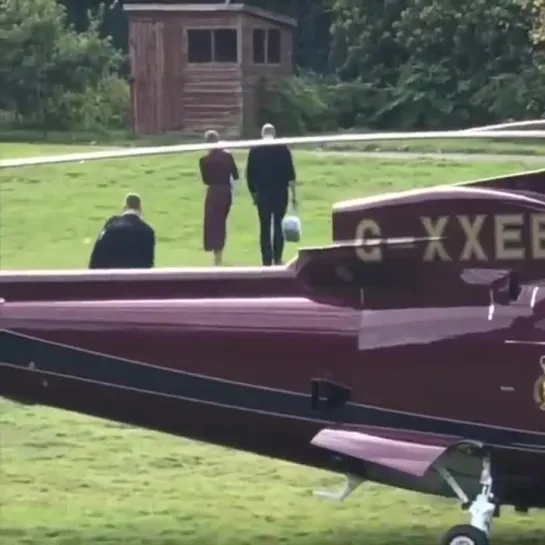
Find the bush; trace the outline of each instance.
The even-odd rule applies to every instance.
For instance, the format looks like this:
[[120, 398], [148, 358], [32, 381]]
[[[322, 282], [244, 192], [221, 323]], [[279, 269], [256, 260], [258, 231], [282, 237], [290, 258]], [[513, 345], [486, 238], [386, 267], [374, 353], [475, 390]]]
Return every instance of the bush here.
[[349, 129], [355, 126], [366, 126], [370, 124], [375, 110], [381, 99], [382, 93], [361, 82], [339, 82], [335, 79], [325, 78], [312, 74], [304, 74], [279, 81], [271, 81], [264, 79], [260, 82], [259, 103], [259, 123], [272, 122], [282, 134], [290, 135]]
[[513, 119], [517, 120], [541, 118], [545, 112], [545, 70], [541, 67], [537, 66], [526, 69], [518, 74], [502, 74], [490, 79], [482, 89], [477, 90], [472, 97], [473, 102], [482, 110], [490, 112], [495, 119]]
[[130, 100], [130, 91], [129, 84], [124, 80], [114, 75], [98, 82], [97, 87], [85, 89], [81, 92], [66, 91], [52, 98], [48, 104], [49, 118], [48, 127], [61, 130], [66, 129], [76, 130], [95, 131], [107, 128], [121, 129], [126, 128], [128, 124]]
[[367, 83], [357, 80], [350, 82], [337, 82], [333, 81], [328, 84], [328, 105], [330, 110], [335, 111], [336, 115], [336, 125], [342, 129], [348, 129], [356, 127], [371, 127], [375, 125], [375, 119], [377, 110], [382, 106], [387, 99], [387, 93], [383, 90], [375, 87]]
[[89, 16], [89, 26], [84, 32], [77, 32], [67, 21], [66, 9], [54, 0], [0, 0], [0, 107], [13, 111], [19, 123], [26, 126], [41, 127], [44, 131], [55, 129], [99, 128], [99, 126], [126, 126], [128, 104], [128, 85], [117, 76], [123, 61], [123, 55], [113, 47], [109, 37], [102, 37], [99, 30], [104, 14], [104, 6]]
[[329, 88], [320, 78], [310, 75], [294, 77], [279, 81], [261, 80], [258, 94], [259, 110], [258, 119], [261, 125], [266, 122], [273, 123], [283, 135], [292, 135], [322, 131], [333, 130], [337, 128], [336, 113], [331, 110]]
[[334, 78], [326, 78], [311, 74], [304, 74], [281, 81], [272, 81], [262, 80], [259, 96], [260, 109], [259, 116], [259, 123], [272, 122], [282, 134], [289, 135], [350, 129], [356, 127], [372, 127], [376, 125], [376, 114], [390, 98], [388, 91], [375, 88], [371, 85], [360, 81], [346, 82], [339, 81]]
[[405, 66], [400, 72], [398, 83], [385, 89], [362, 81], [343, 82], [333, 79], [305, 75], [293, 77], [281, 82], [262, 81], [259, 122], [272, 122], [283, 135], [290, 135], [360, 128], [379, 130], [443, 130], [488, 124], [513, 119], [519, 120], [542, 117], [545, 111], [545, 72], [538, 67], [528, 69], [516, 75], [506, 74], [489, 79], [481, 86], [473, 88], [460, 81], [455, 91], [448, 91], [441, 87], [450, 85], [448, 73], [437, 66]]

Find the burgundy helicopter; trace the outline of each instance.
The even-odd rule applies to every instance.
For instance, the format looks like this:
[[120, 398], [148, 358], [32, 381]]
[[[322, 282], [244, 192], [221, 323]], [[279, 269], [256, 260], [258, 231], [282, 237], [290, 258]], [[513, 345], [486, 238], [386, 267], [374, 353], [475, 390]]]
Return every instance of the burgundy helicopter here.
[[509, 504], [522, 512], [545, 505], [545, 170], [465, 184], [388, 194], [334, 205], [332, 246], [302, 249], [286, 268], [180, 272], [168, 272], [2, 273], [0, 280], [0, 395], [12, 400], [61, 408], [341, 473], [348, 478], [344, 490], [320, 495], [341, 500], [366, 480], [434, 495], [457, 498], [470, 512], [470, 522], [450, 528], [441, 542], [446, 545], [489, 545], [493, 517]]

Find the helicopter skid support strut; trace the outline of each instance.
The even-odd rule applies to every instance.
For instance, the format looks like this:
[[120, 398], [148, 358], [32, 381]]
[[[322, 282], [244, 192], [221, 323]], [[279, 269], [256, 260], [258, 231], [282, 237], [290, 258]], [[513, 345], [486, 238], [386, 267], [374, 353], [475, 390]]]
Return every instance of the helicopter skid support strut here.
[[[487, 455], [482, 458], [482, 466], [480, 478], [481, 490], [472, 502], [447, 469], [438, 463], [435, 466], [438, 472], [460, 500], [463, 506], [467, 506], [471, 517], [470, 524], [456, 525], [448, 531], [441, 541], [441, 545], [490, 545], [490, 534], [492, 522], [498, 507], [493, 491], [493, 482], [490, 457]], [[315, 492], [316, 496], [336, 501], [343, 501], [351, 495], [365, 480], [360, 477], [346, 474], [346, 484], [342, 489], [336, 492], [319, 491]]]
[[324, 490], [316, 491], [314, 493], [316, 496], [335, 501], [341, 502], [348, 498], [364, 481], [362, 478], [352, 475], [347, 474], [346, 477], [346, 483], [344, 487], [336, 492], [322, 491]]
[[442, 540], [441, 545], [490, 545], [490, 532], [493, 519], [498, 507], [493, 491], [493, 481], [490, 458], [487, 454], [482, 460], [482, 467], [480, 480], [481, 490], [471, 503], [469, 499], [447, 469], [441, 466], [437, 466], [438, 471], [460, 500], [463, 505], [469, 505], [469, 511], [471, 519], [469, 524], [455, 526], [449, 530]]

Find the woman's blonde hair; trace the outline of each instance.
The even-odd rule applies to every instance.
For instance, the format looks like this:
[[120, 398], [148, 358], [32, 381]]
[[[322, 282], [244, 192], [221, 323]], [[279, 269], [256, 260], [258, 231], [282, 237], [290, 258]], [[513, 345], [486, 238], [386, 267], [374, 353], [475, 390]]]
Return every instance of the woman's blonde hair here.
[[205, 133], [204, 138], [206, 143], [215, 143], [219, 141], [219, 133], [215, 130], [207, 130]]

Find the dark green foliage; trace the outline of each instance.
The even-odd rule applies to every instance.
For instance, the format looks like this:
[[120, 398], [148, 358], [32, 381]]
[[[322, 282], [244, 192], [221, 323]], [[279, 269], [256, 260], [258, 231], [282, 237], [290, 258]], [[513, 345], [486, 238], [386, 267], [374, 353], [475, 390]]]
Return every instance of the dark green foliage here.
[[[95, 12], [103, 7], [103, 14], [100, 21], [99, 29], [101, 36], [110, 36], [114, 47], [122, 52], [127, 53], [128, 36], [128, 23], [127, 18], [123, 10], [123, 2], [118, 0], [59, 0], [59, 3], [65, 7], [68, 20], [74, 26], [77, 31], [83, 31], [88, 27], [89, 21], [88, 12]], [[125, 72], [128, 68], [128, 63], [123, 66]]]
[[341, 79], [359, 78], [376, 89], [382, 89], [383, 103], [368, 119], [371, 125], [404, 128], [439, 128], [458, 127], [498, 121], [508, 118], [522, 119], [541, 116], [545, 111], [545, 78], [533, 40], [532, 32], [535, 20], [533, 1], [518, 0], [371, 0], [363, 6], [359, 0], [336, 0], [332, 55]]
[[311, 74], [292, 78], [286, 82], [268, 82], [262, 79], [261, 86], [261, 100], [262, 108], [260, 114], [260, 123], [273, 122], [282, 134], [300, 134], [307, 131], [315, 132], [325, 130], [333, 130], [337, 128], [337, 119], [336, 112], [330, 108], [332, 99], [329, 87], [322, 82], [320, 78]]
[[[301, 76], [289, 85], [280, 87], [281, 103], [269, 98], [267, 115], [272, 119], [282, 118], [282, 104], [289, 104], [285, 111], [301, 108], [289, 130], [301, 132], [332, 124], [330, 117], [324, 123], [322, 111], [335, 111], [336, 125], [341, 128], [360, 126], [384, 129], [435, 129], [458, 128], [513, 119], [519, 120], [541, 117], [545, 112], [545, 72], [534, 42], [536, 18], [535, 3], [529, 0], [354, 0], [335, 0], [333, 8], [331, 64], [336, 70], [337, 82], [325, 77], [319, 81]], [[320, 108], [316, 109], [315, 95], [320, 97]], [[306, 100], [300, 100], [303, 89]], [[311, 121], [301, 124], [310, 117]]]
[[67, 22], [65, 7], [52, 0], [0, 0], [0, 102], [8, 109], [13, 111], [19, 123], [25, 125], [40, 126], [44, 129], [95, 128], [109, 124], [125, 125], [128, 101], [128, 84], [116, 76], [124, 58], [113, 46], [109, 37], [102, 37], [99, 31], [103, 15], [102, 8], [89, 17], [87, 27], [78, 32]]

